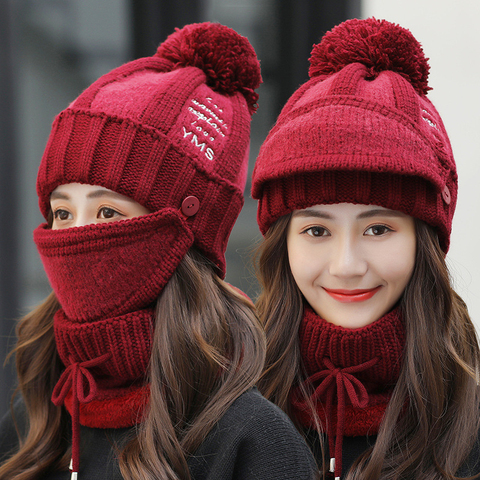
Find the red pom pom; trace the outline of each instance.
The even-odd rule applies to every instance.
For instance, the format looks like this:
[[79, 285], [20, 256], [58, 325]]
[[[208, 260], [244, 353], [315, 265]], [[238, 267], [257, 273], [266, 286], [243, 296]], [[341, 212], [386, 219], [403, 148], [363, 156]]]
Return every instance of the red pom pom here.
[[368, 68], [368, 78], [376, 78], [381, 71], [392, 70], [407, 79], [419, 94], [425, 94], [431, 89], [428, 85], [429, 66], [421, 46], [409, 30], [384, 20], [370, 18], [365, 20], [351, 19], [337, 26], [325, 34], [320, 43], [314, 46], [311, 54], [309, 74], [311, 78], [320, 75], [331, 75], [351, 63], [362, 63]]
[[207, 76], [207, 83], [213, 90], [227, 94], [232, 94], [237, 91], [242, 93], [245, 97], [251, 113], [255, 111], [257, 107], [258, 94], [254, 91], [261, 83], [260, 65], [254, 50], [247, 38], [240, 35], [232, 29], [217, 23], [206, 22], [188, 25], [181, 29], [177, 29], [158, 47], [156, 55], [172, 62], [172, 70], [188, 66], [192, 66], [202, 69]]

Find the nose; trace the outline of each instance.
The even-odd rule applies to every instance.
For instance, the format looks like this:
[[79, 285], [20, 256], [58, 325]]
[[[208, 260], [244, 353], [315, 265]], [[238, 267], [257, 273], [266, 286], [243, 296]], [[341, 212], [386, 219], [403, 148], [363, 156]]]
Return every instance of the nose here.
[[362, 276], [366, 274], [368, 268], [368, 264], [365, 257], [362, 252], [361, 246], [355, 240], [352, 235], [345, 234], [339, 237], [333, 248], [331, 254], [329, 271], [332, 276], [343, 278]]
[[89, 224], [96, 223], [95, 218], [91, 218], [85, 209], [79, 208], [76, 213], [73, 224], [71, 226], [77, 227], [84, 226]]

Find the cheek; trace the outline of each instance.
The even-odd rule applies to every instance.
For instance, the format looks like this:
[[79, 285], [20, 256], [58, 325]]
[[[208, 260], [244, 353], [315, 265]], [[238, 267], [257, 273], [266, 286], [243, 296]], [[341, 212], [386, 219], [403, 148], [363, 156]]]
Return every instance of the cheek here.
[[129, 213], [128, 211], [128, 216], [129, 218], [133, 218], [150, 214], [151, 213], [148, 209], [141, 205], [137, 203], [135, 203], [130, 209]]
[[299, 244], [298, 238], [290, 236], [287, 239], [287, 250], [289, 263], [291, 271], [295, 281], [298, 285], [302, 283], [302, 279], [305, 274], [305, 270], [306, 256], [304, 251]]
[[288, 256], [291, 273], [298, 287], [302, 290], [304, 287], [312, 285], [316, 279], [320, 276], [323, 269], [320, 255], [308, 246], [303, 243], [302, 245], [292, 244], [288, 246]]
[[393, 286], [400, 290], [399, 295], [401, 294], [408, 283], [412, 275], [415, 263], [416, 248], [414, 239], [408, 239], [400, 243], [394, 251], [384, 252], [381, 256], [382, 268], [384, 272], [385, 279]]
[[296, 283], [301, 282], [302, 277], [302, 273], [305, 269], [304, 264], [304, 258], [299, 250], [294, 247], [293, 245], [289, 244], [288, 249], [288, 258], [291, 272]]

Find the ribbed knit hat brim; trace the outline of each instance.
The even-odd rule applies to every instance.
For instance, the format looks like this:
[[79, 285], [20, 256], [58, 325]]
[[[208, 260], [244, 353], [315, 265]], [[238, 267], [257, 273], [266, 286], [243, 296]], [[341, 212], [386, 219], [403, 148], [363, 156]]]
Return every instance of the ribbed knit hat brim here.
[[[370, 19], [348, 21], [329, 32], [314, 50], [311, 70], [316, 74], [294, 93], [283, 109], [259, 152], [252, 179], [252, 197], [259, 200], [257, 220], [261, 231], [265, 233], [273, 222], [283, 215], [315, 204], [352, 203], [379, 205], [420, 219], [436, 228], [442, 248], [447, 251], [457, 196], [457, 174], [450, 143], [440, 116], [425, 94], [428, 89], [425, 78], [428, 66], [418, 43], [408, 31], [390, 23]], [[350, 34], [352, 46], [347, 41], [345, 53], [338, 45], [338, 36]], [[393, 48], [398, 44], [410, 52], [413, 58], [406, 60]]]

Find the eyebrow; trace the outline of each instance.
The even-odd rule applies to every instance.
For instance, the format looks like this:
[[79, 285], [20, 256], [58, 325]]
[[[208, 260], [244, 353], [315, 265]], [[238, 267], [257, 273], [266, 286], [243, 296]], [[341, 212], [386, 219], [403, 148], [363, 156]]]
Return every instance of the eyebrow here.
[[365, 212], [363, 212], [356, 217], [359, 219], [363, 219], [370, 218], [378, 216], [394, 217], [398, 218], [399, 217], [403, 217], [407, 216], [403, 213], [398, 211], [386, 209], [373, 209]]
[[111, 198], [120, 200], [133, 202], [134, 200], [128, 197], [123, 195], [116, 192], [101, 189], [93, 191], [88, 194], [87, 193], [87, 198], [98, 198], [109, 197]]
[[67, 195], [60, 192], [54, 191], [50, 194], [50, 200], [60, 199], [65, 200], [69, 200], [70, 197]]
[[323, 212], [316, 210], [307, 208], [302, 210], [294, 211], [292, 215], [294, 217], [310, 217], [326, 219], [333, 219], [334, 217], [324, 212]]
[[[134, 202], [134, 200], [128, 197], [123, 195], [116, 192], [104, 190], [103, 189], [99, 189], [94, 191], [87, 194], [87, 198], [92, 199], [109, 197], [113, 199], [121, 200], [130, 202]], [[52, 200], [58, 200], [56, 199], [65, 200], [70, 200], [70, 196], [62, 192], [55, 191], [51, 193], [50, 198]]]
[[[360, 219], [364, 219], [371, 218], [379, 216], [390, 217], [403, 217], [406, 215], [404, 213], [392, 210], [386, 209], [373, 209], [361, 213], [355, 218]], [[319, 218], [323, 219], [334, 220], [335, 217], [325, 212], [307, 208], [305, 209], [294, 212], [292, 216], [297, 217], [308, 217]]]

